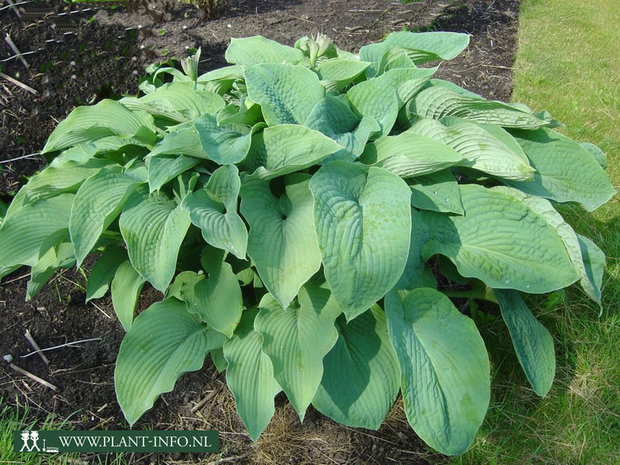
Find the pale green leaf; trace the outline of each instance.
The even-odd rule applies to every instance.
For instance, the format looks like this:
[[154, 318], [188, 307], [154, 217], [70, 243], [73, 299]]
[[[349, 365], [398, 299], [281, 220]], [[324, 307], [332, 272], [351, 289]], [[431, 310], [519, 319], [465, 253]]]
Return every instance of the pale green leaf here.
[[398, 394], [400, 373], [397, 357], [390, 343], [387, 331], [384, 313], [377, 305], [347, 323], [341, 317], [336, 322], [339, 335], [336, 344], [323, 360], [324, 372], [323, 377], [312, 404], [318, 411], [337, 422], [348, 426], [378, 429], [389, 411]]
[[363, 73], [370, 63], [368, 62], [338, 58], [334, 58], [322, 62], [317, 66], [316, 70], [325, 87], [329, 90], [339, 91], [343, 89]]
[[81, 106], [72, 111], [53, 131], [41, 153], [48, 153], [85, 142], [92, 142], [107, 136], [118, 136], [124, 138], [129, 138], [142, 135], [148, 138], [152, 137], [153, 117], [144, 112], [132, 112], [119, 102], [105, 99], [93, 106]]
[[155, 145], [149, 155], [151, 157], [163, 155], [183, 155], [203, 159], [207, 158], [205, 151], [201, 143], [199, 134], [193, 123], [185, 123], [176, 126], [169, 131], [157, 145]]
[[239, 178], [238, 169], [233, 165], [219, 167], [213, 174], [204, 189], [190, 194], [185, 197], [182, 204], [185, 209], [189, 212], [191, 221], [196, 226], [200, 228], [205, 241], [213, 246], [230, 252], [240, 259], [244, 259], [247, 247], [248, 235], [244, 222], [237, 213], [237, 205], [241, 182]]
[[145, 280], [134, 268], [131, 264], [129, 260], [127, 260], [118, 265], [111, 284], [111, 295], [114, 310], [124, 330], [127, 331], [132, 326], [135, 308]]
[[441, 212], [454, 213], [462, 215], [464, 213], [458, 184], [453, 174], [448, 170], [444, 170], [429, 175], [416, 177], [410, 181], [410, 186], [412, 190], [411, 205], [419, 209]]
[[46, 239], [42, 244], [38, 261], [31, 269], [30, 278], [27, 284], [26, 295], [26, 301], [31, 300], [40, 290], [60, 267], [69, 268], [75, 264], [75, 258], [73, 254], [73, 248], [69, 240], [68, 230], [64, 229], [59, 231]]
[[411, 211], [412, 225], [411, 229], [409, 250], [405, 267], [403, 272], [394, 288], [398, 290], [408, 290], [424, 286], [426, 282], [425, 273], [425, 262], [422, 258], [422, 250], [429, 238], [429, 233], [428, 228], [418, 211], [412, 208]]
[[445, 86], [432, 84], [417, 94], [411, 101], [408, 107], [408, 111], [422, 118], [436, 119], [437, 120], [447, 116], [453, 116], [484, 123], [495, 124], [503, 127], [529, 129], [536, 129], [548, 124], [547, 121], [539, 119], [536, 115], [517, 106], [497, 101], [486, 100], [482, 98], [463, 95]]
[[601, 306], [601, 296], [602, 282], [605, 264], [605, 256], [601, 249], [592, 241], [587, 237], [577, 234], [577, 238], [580, 246], [583, 264], [585, 271], [585, 275], [580, 282], [582, 287], [588, 296], [589, 296]]
[[609, 200], [615, 193], [608, 176], [591, 153], [574, 141], [550, 129], [542, 128], [535, 131], [512, 131], [513, 134], [527, 155], [532, 165], [537, 171], [532, 182], [522, 182], [510, 181], [510, 185], [515, 187], [527, 193], [550, 199], [559, 202], [576, 202], [580, 204], [588, 211], [592, 211]]
[[[589, 244], [581, 241], [578, 236], [572, 228], [555, 209], [551, 203], [546, 199], [526, 194], [514, 188], [509, 188], [495, 187], [496, 190], [508, 193], [521, 201], [534, 211], [542, 216], [561, 238], [574, 268], [579, 275], [580, 283], [585, 293], [596, 302], [600, 305], [602, 275], [605, 259], [604, 255], [597, 246], [588, 239], [584, 238]], [[594, 261], [601, 265], [594, 267], [598, 269], [596, 280], [592, 273], [592, 269], [587, 267], [583, 255], [585, 246], [586, 255], [589, 249], [593, 256]]]
[[338, 160], [354, 161], [363, 151], [366, 144], [372, 135], [381, 130], [377, 122], [369, 117], [363, 117], [361, 121], [353, 112], [345, 98], [328, 95], [316, 105], [306, 120], [304, 125], [311, 129], [317, 130], [331, 138], [344, 148], [323, 159], [321, 163]]
[[490, 398], [490, 370], [487, 352], [483, 341], [473, 321], [459, 312], [445, 295], [433, 289], [421, 288], [410, 291], [401, 299], [398, 293], [392, 292], [386, 296], [385, 308], [390, 339], [398, 358], [401, 371], [401, 386], [406, 416], [414, 431], [429, 445], [440, 452], [449, 455], [463, 454], [473, 441], [486, 413]]
[[254, 262], [261, 279], [269, 291], [285, 309], [297, 294], [300, 288], [320, 268], [321, 258], [313, 221], [313, 199], [309, 188], [308, 175], [298, 174], [284, 177], [285, 192], [279, 199], [272, 193], [268, 181], [250, 181], [242, 187], [241, 194], [242, 198], [241, 212], [250, 226], [248, 245], [248, 254]]
[[300, 289], [298, 304], [293, 304], [285, 309], [269, 294], [264, 295], [259, 304], [260, 311], [255, 320], [254, 328], [263, 335], [263, 350], [271, 359], [274, 369], [274, 375], [303, 422], [306, 410], [314, 396], [323, 376], [323, 358], [335, 344], [338, 336], [334, 323], [340, 311], [328, 288], [310, 282]]
[[398, 53], [403, 49], [411, 61], [416, 64], [437, 60], [449, 60], [455, 57], [466, 48], [469, 42], [469, 35], [450, 32], [431, 32], [415, 33], [406, 31], [392, 32], [383, 42], [363, 46], [360, 50], [360, 59], [372, 62], [371, 74], [382, 72], [390, 59], [391, 51], [397, 49]]
[[314, 200], [314, 220], [326, 278], [336, 298], [349, 320], [362, 313], [394, 286], [402, 274], [408, 255], [411, 227], [410, 188], [397, 176], [382, 169], [373, 167], [368, 168], [344, 162], [332, 162], [322, 167], [312, 178], [310, 186]]
[[201, 162], [196, 158], [183, 155], [158, 155], [146, 157], [145, 161], [148, 169], [148, 181], [150, 193], [156, 191], [173, 179], [189, 170]]
[[69, 230], [78, 264], [81, 264], [97, 242], [102, 232], [115, 220], [129, 197], [138, 186], [143, 185], [146, 180], [140, 177], [141, 172], [121, 172], [121, 167], [111, 167], [103, 169], [85, 181], [79, 189], [73, 202], [69, 223]]
[[606, 155], [599, 147], [594, 144], [587, 142], [580, 142], [581, 147], [588, 151], [595, 159], [603, 169], [607, 169], [608, 165], [608, 160]]
[[545, 218], [514, 197], [500, 190], [490, 189], [474, 184], [459, 185], [464, 211], [464, 216], [450, 216], [439, 213], [422, 211], [421, 215], [429, 227], [431, 238], [424, 248], [424, 259], [438, 253], [446, 256], [452, 260], [462, 276], [480, 279], [490, 287], [504, 289], [515, 289], [531, 293], [544, 293], [566, 287], [578, 278], [561, 239]]
[[240, 65], [248, 66], [265, 63], [298, 63], [304, 60], [304, 54], [299, 50], [279, 43], [261, 36], [253, 36], [245, 38], [232, 38], [230, 44], [225, 53], [225, 58], [227, 62]]
[[151, 114], [166, 118], [178, 122], [185, 122], [192, 121], [205, 114], [214, 114], [225, 106], [225, 101], [220, 95], [195, 87], [194, 81], [188, 82], [174, 82], [162, 85], [152, 92], [139, 98], [127, 97], [120, 101], [123, 105], [133, 111], [143, 110]]
[[552, 337], [542, 324], [533, 315], [517, 291], [509, 290], [495, 290], [495, 295], [499, 303], [502, 316], [509, 330], [516, 354], [529, 382], [537, 395], [544, 397], [551, 388], [555, 374], [556, 366], [554, 347]]
[[221, 347], [225, 339], [222, 335], [209, 331], [207, 326], [199, 322], [197, 318], [187, 312], [183, 303], [172, 299], [154, 304], [139, 315], [131, 328], [125, 336], [119, 350], [114, 375], [116, 395], [124, 415], [130, 425], [134, 424], [153, 404], [160, 394], [171, 391], [180, 375], [186, 372], [199, 370], [203, 365], [207, 353], [214, 348]]
[[217, 118], [212, 115], [205, 115], [194, 122], [194, 124], [199, 136], [200, 142], [207, 157], [212, 160], [221, 165], [237, 163], [243, 160], [247, 155], [251, 145], [252, 137], [253, 132], [263, 126], [258, 124], [253, 128], [238, 124], [218, 125]]
[[362, 117], [369, 117], [378, 122], [381, 128], [381, 135], [388, 135], [395, 124], [399, 109], [399, 102], [396, 90], [392, 89], [385, 89], [381, 80], [374, 78], [355, 85], [347, 92], [346, 96], [355, 112]]
[[82, 164], [72, 161], [68, 161], [63, 163], [47, 167], [39, 173], [30, 178], [27, 184], [19, 190], [8, 207], [5, 217], [6, 220], [23, 207], [36, 201], [57, 196], [63, 193], [75, 193], [79, 187], [86, 179], [100, 171], [103, 167], [113, 165], [110, 161], [106, 160], [93, 159], [89, 160]]
[[501, 128], [495, 128], [491, 125], [483, 125], [454, 118], [444, 119], [449, 126], [448, 128], [436, 120], [423, 119], [414, 124], [405, 134], [410, 132], [427, 136], [440, 141], [449, 146], [461, 155], [464, 159], [459, 165], [477, 170], [506, 179], [517, 180], [531, 180], [535, 171], [529, 164], [527, 159], [512, 137]]
[[256, 314], [256, 310], [249, 310], [244, 313], [240, 323], [233, 337], [224, 344], [224, 356], [227, 362], [226, 378], [228, 386], [234, 395], [238, 413], [246, 427], [251, 438], [256, 442], [258, 438], [269, 422], [275, 411], [274, 396], [282, 390], [273, 375], [273, 366], [269, 356], [262, 351], [263, 339], [262, 335], [253, 329], [254, 318]]
[[385, 90], [394, 89], [399, 100], [399, 107], [410, 101], [429, 80], [438, 68], [417, 68], [396, 68], [388, 70], [381, 75], [377, 79]]
[[121, 214], [119, 223], [122, 236], [126, 243], [129, 256], [132, 264], [136, 270], [157, 289], [163, 292], [168, 286], [175, 272], [177, 259], [180, 246], [190, 225], [189, 213], [163, 194], [158, 192], [148, 195], [145, 189], [139, 188], [130, 198]]
[[17, 210], [14, 214], [4, 220], [0, 229], [0, 267], [12, 267], [16, 265], [35, 265], [39, 257], [39, 252], [42, 242], [49, 236], [61, 230], [68, 228], [71, 206], [74, 198], [74, 194], [62, 194], [54, 197], [37, 201]]
[[365, 150], [361, 157], [361, 161], [367, 165], [378, 166], [403, 178], [408, 178], [436, 172], [463, 162], [463, 157], [456, 151], [447, 145], [432, 138], [411, 132], [404, 132], [395, 136], [384, 136], [367, 145]]
[[127, 260], [127, 254], [125, 249], [121, 247], [115, 247], [110, 249], [105, 250], [95, 264], [89, 274], [86, 286], [86, 302], [103, 297], [109, 289], [109, 286], [118, 268], [123, 262]]
[[223, 261], [223, 253], [212, 256], [210, 262], [207, 266], [207, 274], [198, 274], [191, 271], [185, 271], [179, 274], [169, 288], [167, 295], [182, 300], [186, 303], [188, 311], [197, 315], [213, 329], [229, 337], [231, 336], [239, 322], [243, 308], [243, 300], [239, 283], [229, 264]]
[[328, 137], [317, 131], [300, 126], [287, 124], [267, 128], [262, 132], [254, 135], [250, 154], [243, 165], [249, 171], [255, 170], [253, 177], [267, 180], [313, 166], [331, 154], [343, 148]]
[[317, 75], [309, 69], [304, 67], [278, 63], [279, 64], [262, 64], [246, 68], [244, 74], [248, 95], [252, 100], [260, 105], [266, 123], [270, 126], [282, 124], [302, 124], [312, 109], [325, 95], [325, 89], [320, 83]]

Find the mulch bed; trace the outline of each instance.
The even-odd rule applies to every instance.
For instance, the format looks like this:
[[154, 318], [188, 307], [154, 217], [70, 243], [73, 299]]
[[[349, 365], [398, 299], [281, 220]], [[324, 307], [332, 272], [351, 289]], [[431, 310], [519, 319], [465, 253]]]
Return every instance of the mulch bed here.
[[[223, 1], [217, 17], [207, 20], [198, 9], [184, 3], [162, 1], [136, 2], [131, 7], [111, 9], [100, 4], [69, 5], [61, 1], [41, 1], [18, 5], [20, 16], [8, 5], [0, 11], [0, 72], [16, 80], [17, 84], [0, 76], [0, 107], [3, 113], [0, 128], [0, 199], [7, 202], [31, 174], [45, 166], [42, 157], [37, 155], [54, 126], [76, 106], [119, 95], [136, 93], [140, 74], [150, 62], [183, 56], [189, 48], [202, 47], [201, 72], [224, 65], [224, 52], [230, 38], [260, 34], [290, 45], [301, 36], [322, 32], [331, 37], [339, 47], [352, 51], [395, 30], [445, 30], [472, 33], [471, 44], [461, 57], [442, 65], [438, 74], [488, 98], [509, 100], [519, 4], [517, 0], [422, 1], [403, 3], [397, 1], [273, 0]], [[5, 278], [0, 286], [0, 307], [4, 323], [0, 331], [0, 355], [13, 354], [16, 364], [60, 387], [55, 393], [2, 365], [0, 369], [0, 396], [7, 405], [29, 405], [39, 416], [51, 412], [78, 429], [123, 429], [127, 427], [115, 399], [113, 384], [114, 361], [124, 332], [114, 316], [109, 297], [84, 306], [84, 277], [72, 269], [56, 276], [33, 301], [24, 302], [28, 270], [22, 269]], [[392, 463], [409, 464], [440, 463], [445, 459], [426, 448], [408, 426], [399, 400], [379, 431], [355, 430], [338, 425], [310, 409], [302, 425], [285, 397], [276, 398], [276, 414], [257, 446], [253, 445], [234, 409], [234, 401], [224, 382], [208, 360], [202, 371], [183, 376], [172, 393], [164, 395], [136, 426], [160, 429], [219, 429], [222, 455], [231, 459], [230, 463], [300, 464], [307, 463]], [[48, 352], [49, 366], [37, 356], [18, 358], [32, 350], [23, 334], [28, 329], [42, 348], [82, 339], [99, 338], [81, 345]], [[169, 457], [135, 456], [132, 461], [178, 463], [199, 459], [172, 453]], [[147, 288], [140, 300], [140, 309], [162, 297], [157, 291]], [[194, 413], [192, 407], [207, 395], [210, 400]], [[28, 68], [5, 39], [7, 35], [26, 61]]]

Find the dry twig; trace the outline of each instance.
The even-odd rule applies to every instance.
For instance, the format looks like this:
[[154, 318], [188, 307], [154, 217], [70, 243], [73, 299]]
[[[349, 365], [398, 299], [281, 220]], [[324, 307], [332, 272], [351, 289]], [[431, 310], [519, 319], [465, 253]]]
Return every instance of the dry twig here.
[[26, 376], [36, 382], [54, 391], [58, 391], [58, 387], [39, 377], [19, 367], [12, 363], [9, 363], [9, 367], [15, 371]]
[[28, 62], [27, 62], [20, 51], [16, 46], [12, 40], [9, 34], [7, 33], [5, 37], [5, 40], [9, 46], [24, 65], [27, 68], [31, 67], [30, 66]]
[[41, 349], [37, 343], [32, 336], [29, 330], [27, 328], [24, 335], [24, 336], [32, 346], [42, 359], [45, 363], [49, 365], [49, 360], [41, 350]]
[[35, 95], [38, 95], [38, 91], [23, 83], [5, 74], [0, 72], [0, 77], [10, 82]]

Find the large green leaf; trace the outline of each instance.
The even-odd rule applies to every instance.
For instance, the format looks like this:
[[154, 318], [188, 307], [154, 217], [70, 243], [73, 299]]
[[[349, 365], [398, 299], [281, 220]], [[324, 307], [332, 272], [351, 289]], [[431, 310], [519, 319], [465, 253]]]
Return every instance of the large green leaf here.
[[84, 180], [97, 173], [103, 168], [107, 166], [114, 165], [108, 160], [93, 159], [88, 160], [84, 163], [78, 163], [74, 161], [69, 161], [49, 166], [29, 179], [28, 183], [23, 187], [19, 191], [12, 200], [7, 210], [5, 218], [9, 218], [17, 211], [23, 207], [36, 201], [57, 196], [63, 193], [75, 193]]
[[189, 82], [174, 82], [160, 86], [154, 91], [140, 98], [128, 97], [121, 100], [121, 104], [134, 111], [140, 110], [178, 122], [185, 122], [192, 121], [204, 114], [214, 114], [226, 105], [224, 99], [215, 93], [196, 88], [193, 80]]
[[110, 163], [104, 158], [95, 158], [95, 156], [104, 154], [109, 155], [118, 154], [122, 153], [130, 156], [137, 155], [141, 156], [148, 151], [148, 147], [155, 143], [156, 136], [153, 134], [152, 140], [139, 140], [135, 138], [125, 138], [117, 136], [109, 136], [98, 139], [93, 142], [84, 142], [70, 148], [65, 149], [52, 160], [49, 166], [56, 167], [68, 162], [74, 162], [83, 165], [89, 162]]
[[334, 58], [321, 62], [316, 69], [323, 84], [328, 90], [339, 91], [343, 89], [364, 72], [370, 64], [369, 62], [339, 58]]
[[386, 296], [385, 308], [390, 339], [398, 357], [401, 371], [401, 387], [407, 419], [417, 434], [429, 445], [440, 452], [450, 455], [463, 454], [473, 441], [486, 413], [490, 398], [490, 366], [485, 345], [473, 321], [459, 312], [445, 295], [433, 289], [420, 288], [408, 292], [402, 299], [398, 293], [392, 292]]
[[302, 124], [316, 103], [320, 101], [325, 95], [325, 90], [320, 83], [317, 75], [309, 69], [301, 66], [278, 63], [258, 65], [246, 68], [244, 74], [248, 95], [252, 100], [260, 105], [266, 123], [270, 126], [281, 124]]
[[219, 164], [223, 165], [237, 163], [243, 160], [247, 155], [251, 145], [253, 131], [263, 126], [257, 125], [251, 129], [246, 126], [240, 124], [218, 125], [217, 118], [212, 115], [205, 115], [196, 121], [195, 120], [194, 125], [198, 133], [201, 144], [207, 157]]
[[247, 171], [255, 170], [254, 177], [268, 180], [309, 167], [316, 164], [331, 154], [343, 148], [328, 137], [317, 131], [297, 125], [286, 124], [267, 128], [262, 132], [253, 136], [250, 154], [243, 165]]
[[145, 280], [134, 268], [128, 259], [117, 266], [111, 285], [111, 294], [114, 310], [124, 330], [128, 331], [131, 327], [133, 323], [134, 314], [138, 299], [145, 281]]
[[4, 220], [0, 229], [0, 267], [11, 267], [15, 265], [35, 265], [39, 257], [39, 252], [42, 242], [49, 236], [68, 227], [71, 207], [74, 198], [74, 194], [62, 194], [55, 197], [34, 202], [18, 210], [12, 215]]
[[189, 212], [192, 223], [201, 229], [204, 240], [213, 246], [230, 252], [241, 259], [245, 259], [248, 239], [248, 234], [244, 222], [237, 213], [237, 202], [241, 184], [237, 168], [233, 165], [219, 167], [213, 174], [204, 189], [191, 193], [184, 198], [182, 205]]
[[130, 198], [121, 214], [119, 223], [122, 236], [126, 243], [129, 256], [132, 264], [137, 271], [157, 289], [163, 292], [168, 286], [174, 274], [176, 267], [176, 262], [180, 246], [190, 225], [189, 213], [182, 207], [166, 197], [163, 193], [156, 192], [149, 195], [144, 188], [139, 188]]
[[399, 100], [395, 89], [385, 89], [382, 81], [376, 78], [374, 78], [355, 85], [348, 91], [346, 95], [356, 113], [363, 117], [368, 117], [373, 119], [378, 122], [381, 128], [381, 135], [388, 135], [395, 124], [399, 109]]
[[[580, 282], [585, 292], [597, 303], [601, 304], [601, 294], [602, 282], [605, 264], [605, 256], [601, 249], [592, 241], [588, 238], [578, 234], [577, 236], [581, 251], [583, 263], [587, 279], [582, 278]], [[601, 313], [603, 309], [601, 305]]]
[[161, 155], [147, 156], [145, 160], [148, 168], [148, 181], [150, 193], [156, 191], [173, 179], [198, 165], [200, 160], [191, 156], [179, 155]]
[[297, 294], [301, 286], [320, 268], [321, 258], [313, 221], [313, 199], [309, 188], [308, 175], [297, 174], [284, 177], [285, 192], [279, 199], [272, 193], [268, 182], [258, 180], [249, 182], [243, 186], [241, 192], [242, 198], [241, 211], [250, 226], [248, 246], [248, 254], [252, 259], [261, 278], [266, 287], [283, 308], [287, 308], [289, 304]]
[[416, 64], [437, 60], [449, 60], [455, 57], [466, 48], [469, 42], [469, 35], [450, 32], [432, 32], [414, 33], [406, 31], [392, 32], [383, 42], [363, 46], [360, 50], [360, 59], [373, 62], [372, 72], [381, 72], [387, 63], [390, 51], [396, 49], [405, 51], [410, 59]]
[[259, 304], [260, 311], [255, 320], [253, 327], [263, 335], [263, 350], [271, 359], [274, 369], [274, 376], [287, 395], [302, 422], [306, 411], [314, 396], [323, 376], [323, 358], [335, 344], [338, 336], [334, 323], [341, 311], [327, 287], [322, 287], [311, 281], [299, 291], [299, 302], [284, 309], [270, 294], [266, 294]]
[[146, 181], [143, 170], [123, 172], [120, 167], [111, 167], [103, 169], [85, 181], [79, 189], [73, 202], [69, 223], [69, 230], [78, 264], [81, 264], [97, 242], [101, 234], [112, 222], [118, 215], [124, 204], [135, 189]]
[[199, 134], [193, 122], [178, 125], [171, 129], [156, 146], [155, 145], [149, 155], [151, 157], [163, 155], [186, 155], [192, 157], [204, 159], [207, 158], [205, 151], [201, 143]]
[[225, 337], [217, 333], [212, 332], [194, 316], [187, 312], [183, 303], [173, 298], [154, 304], [139, 315], [121, 343], [114, 374], [116, 395], [124, 415], [130, 425], [134, 424], [144, 412], [151, 408], [158, 395], [172, 390], [177, 379], [183, 373], [200, 369], [209, 350], [219, 347], [223, 344]]
[[117, 270], [122, 263], [127, 260], [127, 254], [125, 249], [121, 247], [113, 247], [104, 251], [93, 267], [89, 274], [86, 286], [86, 302], [103, 297], [109, 289], [110, 283], [115, 275]]
[[316, 105], [306, 120], [304, 125], [311, 129], [317, 130], [331, 138], [344, 148], [332, 154], [321, 162], [324, 163], [338, 159], [339, 160], [353, 161], [362, 153], [367, 142], [374, 133], [381, 130], [377, 122], [369, 117], [363, 117], [361, 121], [352, 111], [346, 99], [328, 95]]
[[367, 165], [379, 166], [404, 178], [424, 175], [442, 170], [463, 161], [463, 157], [450, 147], [429, 137], [411, 132], [404, 132], [395, 136], [385, 136], [380, 138], [373, 143], [368, 144], [361, 158], [362, 162]]
[[39, 258], [36, 264], [32, 266], [26, 292], [26, 301], [31, 300], [40, 290], [60, 267], [69, 268], [75, 264], [75, 258], [73, 252], [73, 248], [69, 240], [68, 230], [64, 229], [53, 234], [44, 240], [40, 250]]
[[91, 142], [107, 136], [117, 136], [125, 138], [137, 137], [148, 139], [152, 138], [153, 118], [145, 112], [132, 112], [119, 102], [105, 99], [93, 106], [81, 106], [72, 111], [64, 120], [59, 123], [50, 136], [41, 153], [48, 153], [85, 142]]
[[341, 318], [337, 319], [338, 339], [335, 345], [323, 360], [324, 372], [321, 383], [311, 404], [320, 412], [337, 422], [348, 426], [378, 429], [389, 411], [398, 393], [400, 373], [398, 360], [389, 340], [383, 311], [377, 305], [347, 323]]
[[545, 218], [517, 199], [505, 192], [473, 184], [459, 185], [464, 211], [464, 216], [450, 216], [439, 213], [423, 211], [421, 215], [429, 227], [431, 238], [424, 248], [424, 258], [438, 253], [446, 256], [455, 263], [460, 274], [465, 277], [473, 277], [481, 280], [492, 288], [515, 289], [531, 293], [543, 293], [566, 287], [578, 278], [561, 239]]
[[426, 282], [425, 277], [425, 262], [422, 258], [422, 250], [429, 238], [429, 233], [428, 228], [418, 211], [412, 208], [411, 213], [412, 225], [411, 229], [409, 250], [405, 267], [403, 272], [394, 288], [400, 290], [408, 290], [420, 287], [424, 287]]
[[230, 265], [223, 261], [224, 252], [213, 248], [214, 253], [210, 253], [204, 264], [206, 275], [187, 271], [180, 273], [170, 287], [168, 294], [186, 302], [189, 311], [196, 314], [213, 329], [230, 337], [239, 323], [243, 308], [243, 300], [240, 285]]
[[396, 68], [388, 70], [379, 77], [377, 79], [385, 89], [394, 89], [399, 100], [399, 107], [410, 101], [413, 97], [429, 80], [438, 68], [413, 68]]
[[427, 119], [420, 120], [407, 131], [424, 135], [443, 142], [451, 147], [465, 159], [458, 165], [471, 168], [506, 179], [525, 180], [531, 180], [535, 171], [529, 164], [527, 158], [512, 137], [502, 129], [491, 125], [485, 125], [456, 118], [445, 118], [445, 122], [450, 126], [446, 127], [438, 121]]
[[448, 170], [444, 170], [429, 175], [416, 177], [411, 180], [409, 184], [412, 190], [411, 205], [419, 209], [434, 211], [460, 214], [464, 213], [458, 184], [453, 174]]
[[512, 290], [495, 290], [495, 295], [499, 303], [503, 319], [507, 325], [519, 361], [525, 373], [527, 378], [537, 395], [544, 397], [548, 392], [552, 385], [555, 374], [556, 366], [553, 339], [547, 330], [534, 316], [523, 300], [519, 292]]
[[265, 63], [298, 63], [304, 60], [304, 54], [299, 50], [279, 43], [261, 36], [253, 36], [245, 38], [232, 38], [230, 44], [225, 53], [225, 59], [230, 63], [247, 66]]
[[402, 274], [408, 255], [411, 226], [410, 189], [399, 177], [380, 168], [362, 166], [344, 162], [333, 162], [323, 166], [311, 179], [310, 188], [315, 199], [314, 220], [326, 278], [336, 298], [349, 320], [362, 313], [394, 286]]
[[251, 437], [255, 442], [266, 427], [275, 411], [274, 396], [282, 390], [273, 375], [273, 366], [269, 356], [262, 351], [263, 339], [262, 335], [253, 329], [253, 324], [256, 313], [254, 309], [245, 312], [235, 333], [224, 345], [224, 356], [227, 362], [226, 380], [230, 390], [234, 393], [237, 410]]
[[[551, 203], [546, 199], [526, 194], [514, 188], [508, 188], [496, 187], [495, 189], [499, 191], [506, 192], [515, 197], [525, 204], [534, 211], [542, 216], [561, 238], [575, 270], [579, 274], [580, 283], [585, 293], [596, 302], [600, 305], [601, 292], [602, 272], [605, 261], [604, 255], [596, 245], [587, 239], [590, 244], [581, 241], [570, 225], [564, 221], [562, 217], [555, 209]], [[592, 255], [594, 262], [600, 264], [596, 268], [598, 272], [592, 273], [592, 268], [587, 266], [583, 257], [584, 246], [588, 255]], [[591, 254], [587, 252], [591, 250]]]
[[429, 85], [412, 99], [408, 107], [408, 111], [422, 118], [439, 119], [448, 116], [453, 116], [510, 128], [535, 129], [548, 124], [546, 120], [539, 119], [536, 115], [517, 106], [497, 101], [493, 101], [467, 96], [441, 85]]
[[512, 132], [530, 160], [532, 165], [537, 171], [532, 182], [523, 182], [509, 181], [511, 185], [525, 192], [550, 199], [559, 202], [579, 202], [587, 211], [592, 211], [610, 199], [615, 193], [608, 176], [591, 153], [574, 141], [550, 129], [542, 128], [535, 131], [516, 131]]

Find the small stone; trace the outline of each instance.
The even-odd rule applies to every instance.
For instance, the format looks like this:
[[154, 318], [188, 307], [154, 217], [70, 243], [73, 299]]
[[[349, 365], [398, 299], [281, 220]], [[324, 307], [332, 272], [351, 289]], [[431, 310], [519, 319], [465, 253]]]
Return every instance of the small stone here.
[[13, 359], [13, 356], [10, 354], [5, 354], [3, 357], [4, 360], [8, 363], [12, 363]]

